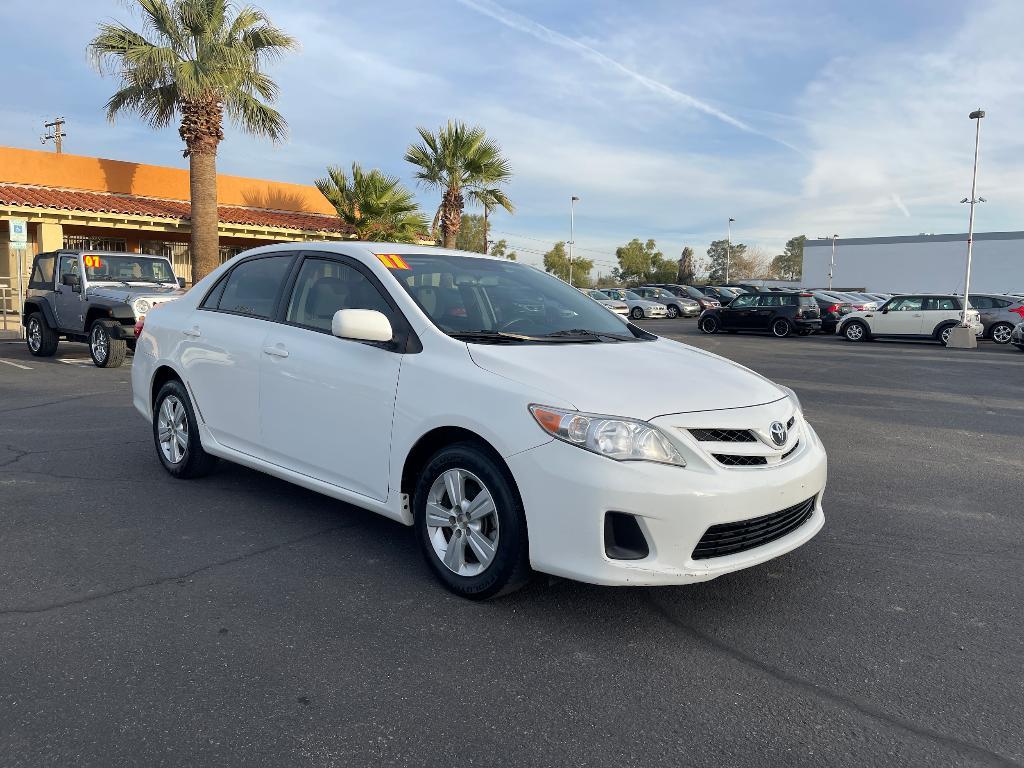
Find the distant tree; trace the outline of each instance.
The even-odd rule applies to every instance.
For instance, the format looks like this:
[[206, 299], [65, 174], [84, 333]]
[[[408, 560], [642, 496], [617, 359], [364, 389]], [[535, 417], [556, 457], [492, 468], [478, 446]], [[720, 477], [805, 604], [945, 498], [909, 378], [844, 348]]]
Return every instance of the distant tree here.
[[[747, 246], [741, 243], [733, 243], [730, 248], [727, 239], [713, 241], [707, 249], [708, 265], [708, 282], [712, 284], [720, 284], [726, 282], [727, 276], [730, 281], [736, 278], [731, 267], [737, 258], [742, 258]], [[727, 253], [728, 257], [729, 268], [727, 270]]]
[[357, 162], [351, 165], [351, 178], [338, 166], [328, 166], [328, 177], [315, 179], [315, 184], [324, 197], [334, 206], [340, 218], [354, 229], [357, 239], [402, 242], [414, 242], [426, 232], [427, 224], [417, 205], [414, 197], [396, 177], [388, 176], [378, 169], [364, 170]]
[[[545, 270], [559, 278], [568, 282], [570, 269], [568, 256], [565, 249], [565, 241], [559, 241], [554, 244], [553, 248], [544, 254], [543, 261]], [[593, 260], [574, 258], [572, 266], [572, 285], [589, 285], [590, 280], [589, 275], [593, 267]]]
[[477, 214], [464, 214], [461, 219], [461, 225], [456, 237], [455, 245], [457, 249], [482, 253], [486, 253], [485, 243], [485, 225], [484, 216]]
[[658, 251], [654, 240], [650, 239], [642, 243], [639, 239], [635, 238], [615, 251], [620, 266], [613, 270], [613, 275], [623, 282], [637, 284], [648, 282], [671, 282], [675, 280], [678, 272], [678, 266], [676, 262], [666, 258], [662, 252]]
[[689, 246], [685, 246], [682, 251], [678, 264], [676, 280], [677, 284], [689, 285], [696, 281], [694, 257], [694, 250]]
[[514, 261], [518, 260], [516, 252], [507, 250], [507, 241], [504, 239], [500, 239], [492, 245], [490, 255], [493, 256]]
[[512, 203], [500, 188], [487, 186], [485, 182], [484, 184], [470, 187], [466, 194], [469, 201], [482, 207], [483, 213], [484, 230], [489, 234], [489, 214], [496, 207], [501, 207], [510, 213], [514, 213], [515, 209]]
[[740, 254], [734, 254], [731, 262], [730, 277], [731, 281], [756, 279], [754, 280], [773, 279], [771, 268], [771, 260], [763, 250], [755, 246], [743, 250]]
[[771, 264], [771, 271], [776, 279], [789, 280], [800, 280], [802, 275], [803, 253], [806, 236], [802, 235], [791, 238], [785, 245], [784, 253], [773, 257]]

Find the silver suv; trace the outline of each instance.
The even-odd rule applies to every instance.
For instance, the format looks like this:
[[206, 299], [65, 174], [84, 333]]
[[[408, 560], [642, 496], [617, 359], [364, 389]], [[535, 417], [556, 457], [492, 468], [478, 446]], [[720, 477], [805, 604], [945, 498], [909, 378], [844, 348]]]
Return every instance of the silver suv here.
[[184, 280], [175, 276], [171, 264], [166, 258], [133, 253], [67, 250], [39, 254], [34, 260], [22, 317], [30, 353], [35, 356], [53, 356], [61, 338], [88, 343], [93, 361], [97, 367], [119, 367], [124, 361], [128, 350], [134, 348], [136, 322], [154, 306], [177, 298], [184, 293]]
[[979, 311], [981, 321], [984, 327], [983, 335], [999, 344], [1006, 344], [1010, 342], [1013, 330], [1016, 325], [1024, 320], [1024, 299], [1012, 295], [990, 294], [970, 294], [970, 305]]

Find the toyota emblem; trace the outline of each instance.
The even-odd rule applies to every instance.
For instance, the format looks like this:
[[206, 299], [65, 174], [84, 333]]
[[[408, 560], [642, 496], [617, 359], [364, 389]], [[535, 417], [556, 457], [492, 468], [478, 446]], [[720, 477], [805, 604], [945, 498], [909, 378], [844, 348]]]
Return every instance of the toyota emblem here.
[[775, 421], [770, 425], [769, 432], [772, 440], [776, 445], [781, 447], [786, 443], [787, 437], [787, 429], [785, 425], [779, 421]]

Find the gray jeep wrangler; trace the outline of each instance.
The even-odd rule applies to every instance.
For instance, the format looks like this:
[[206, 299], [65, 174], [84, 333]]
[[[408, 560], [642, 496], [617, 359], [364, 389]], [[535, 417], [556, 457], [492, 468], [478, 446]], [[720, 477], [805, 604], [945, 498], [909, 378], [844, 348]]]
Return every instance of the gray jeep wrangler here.
[[135, 323], [154, 306], [177, 298], [184, 293], [184, 280], [175, 277], [171, 263], [166, 258], [136, 253], [63, 250], [39, 254], [34, 260], [22, 316], [30, 352], [35, 356], [55, 355], [60, 338], [88, 343], [92, 359], [97, 367], [119, 367], [124, 361], [128, 350], [135, 348]]

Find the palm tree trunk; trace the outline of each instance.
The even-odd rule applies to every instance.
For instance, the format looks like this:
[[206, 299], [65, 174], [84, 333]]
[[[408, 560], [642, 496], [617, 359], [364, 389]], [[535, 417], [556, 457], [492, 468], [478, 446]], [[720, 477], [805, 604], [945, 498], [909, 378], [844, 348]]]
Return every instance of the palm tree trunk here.
[[488, 235], [488, 206], [484, 204], [483, 211], [483, 248], [482, 253], [487, 255], [488, 247], [487, 249]]
[[191, 236], [192, 282], [196, 283], [220, 265], [219, 253], [216, 157], [216, 152], [190, 152]]
[[455, 248], [458, 232], [461, 227], [461, 217], [464, 206], [464, 199], [460, 189], [449, 187], [445, 192], [442, 203], [441, 228], [443, 244], [444, 248]]

